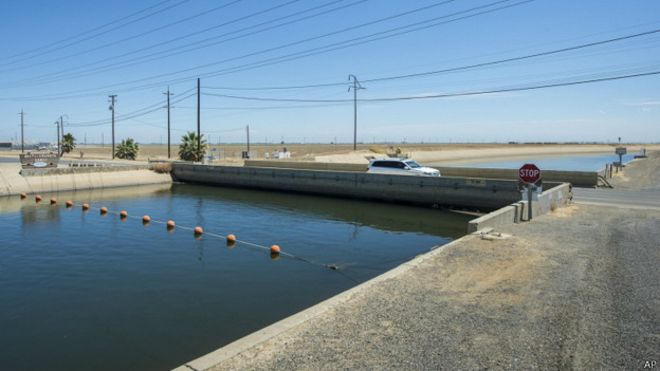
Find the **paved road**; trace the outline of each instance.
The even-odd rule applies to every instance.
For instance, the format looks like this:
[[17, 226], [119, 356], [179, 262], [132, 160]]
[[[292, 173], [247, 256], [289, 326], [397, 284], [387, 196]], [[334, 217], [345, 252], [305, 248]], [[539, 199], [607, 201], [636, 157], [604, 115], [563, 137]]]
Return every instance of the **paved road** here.
[[643, 190], [635, 191], [631, 190], [599, 189], [573, 188], [574, 202], [580, 204], [602, 205], [619, 207], [651, 209], [660, 210], [660, 190]]

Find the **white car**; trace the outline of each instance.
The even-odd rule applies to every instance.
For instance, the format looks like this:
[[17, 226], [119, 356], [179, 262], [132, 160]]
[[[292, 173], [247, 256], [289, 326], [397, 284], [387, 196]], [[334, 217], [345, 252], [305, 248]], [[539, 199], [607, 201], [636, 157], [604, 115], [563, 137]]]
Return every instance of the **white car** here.
[[413, 160], [393, 158], [389, 158], [387, 159], [375, 159], [370, 162], [367, 172], [372, 173], [398, 175], [425, 176], [432, 176], [436, 177], [440, 176], [440, 171], [436, 169], [422, 166]]

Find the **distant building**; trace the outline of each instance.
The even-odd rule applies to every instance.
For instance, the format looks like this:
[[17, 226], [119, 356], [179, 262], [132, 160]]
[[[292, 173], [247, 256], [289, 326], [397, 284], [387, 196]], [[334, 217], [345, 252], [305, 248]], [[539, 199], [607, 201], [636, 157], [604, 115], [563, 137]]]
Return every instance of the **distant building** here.
[[0, 142], [0, 149], [4, 150], [7, 149], [11, 150], [13, 146], [12, 142]]

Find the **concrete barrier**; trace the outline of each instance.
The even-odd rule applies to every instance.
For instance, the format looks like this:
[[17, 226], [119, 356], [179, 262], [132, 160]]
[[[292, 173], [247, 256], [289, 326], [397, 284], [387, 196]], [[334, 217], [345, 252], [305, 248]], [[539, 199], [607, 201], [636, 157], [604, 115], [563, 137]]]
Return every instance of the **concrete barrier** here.
[[153, 171], [144, 169], [128, 170], [120, 168], [112, 171], [88, 171], [94, 168], [72, 169], [75, 171], [67, 171], [60, 174], [34, 174], [27, 176], [19, 175], [20, 165], [4, 165], [0, 166], [0, 196], [9, 195], [17, 195], [21, 193], [41, 193], [118, 187], [154, 184], [165, 184], [173, 182], [170, 174], [158, 174]]
[[[497, 228], [510, 224], [528, 220], [528, 201], [519, 201], [501, 208], [490, 213], [470, 221], [468, 224], [468, 233], [472, 233], [485, 228]], [[572, 199], [572, 186], [568, 183], [557, 184], [540, 194], [537, 200], [532, 202], [532, 217], [534, 217], [549, 213], [557, 208], [566, 206]]]
[[152, 165], [148, 164], [138, 164], [134, 165], [115, 165], [87, 167], [71, 167], [51, 168], [37, 169], [39, 168], [21, 169], [20, 174], [24, 176], [45, 176], [52, 175], [75, 174], [90, 173], [113, 172], [137, 170], [146, 170], [150, 169]]
[[[364, 172], [368, 168], [363, 164], [337, 163], [328, 163], [305, 161], [250, 160], [249, 160], [246, 160], [244, 166], [253, 167], [284, 168], [335, 171], [347, 171]], [[459, 177], [480, 178], [518, 180], [518, 173], [517, 169], [502, 169], [480, 168], [458, 167], [433, 167], [440, 170], [442, 176]], [[562, 182], [570, 183], [578, 187], [596, 187], [598, 184], [598, 178], [599, 172], [543, 170], [543, 181], [547, 182], [564, 183]]]
[[330, 163], [307, 161], [289, 161], [267, 160], [246, 160], [243, 166], [250, 167], [259, 167], [278, 168], [299, 169], [334, 171], [343, 171], [364, 172], [368, 169], [366, 164], [340, 163]]
[[494, 210], [521, 199], [517, 182], [506, 180], [481, 179], [450, 177], [423, 177], [332, 171], [219, 166], [173, 163], [173, 176], [180, 181], [283, 191], [300, 192], [333, 196], [427, 205], [436, 205], [471, 208], [481, 210]]

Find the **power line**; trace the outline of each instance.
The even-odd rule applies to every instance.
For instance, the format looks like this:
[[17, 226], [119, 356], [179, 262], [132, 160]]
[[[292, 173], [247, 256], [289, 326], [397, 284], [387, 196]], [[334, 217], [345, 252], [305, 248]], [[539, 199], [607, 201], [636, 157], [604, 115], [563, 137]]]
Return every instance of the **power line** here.
[[[288, 2], [274, 6], [243, 16], [200, 30], [165, 41], [159, 42], [155, 44], [126, 52], [121, 54], [106, 58], [67, 70], [42, 75], [22, 81], [33, 81], [46, 80], [43, 82], [49, 82], [60, 81], [64, 79], [81, 77], [96, 72], [104, 72], [143, 63], [141, 62], [129, 63], [154, 56], [160, 57], [148, 59], [142, 62], [149, 61], [172, 55], [181, 54], [181, 52], [167, 54], [166, 52], [174, 50], [180, 51], [182, 47], [177, 47], [158, 52], [153, 53], [119, 62], [114, 62], [97, 67], [84, 69], [80, 72], [67, 72], [94, 65], [138, 53], [165, 45], [232, 24], [260, 15], [279, 9], [300, 1], [301, 0], [290, 0]], [[205, 40], [185, 44], [186, 47], [205, 41]], [[216, 37], [219, 37], [237, 32], [238, 31], [233, 31]], [[343, 1], [345, 0], [335, 0], [332, 2]], [[193, 51], [199, 48], [194, 48]], [[116, 66], [120, 67], [112, 68]]]
[[[122, 116], [118, 116], [115, 120], [117, 122], [129, 120], [138, 117], [144, 116], [150, 113], [152, 113], [164, 108], [165, 101], [158, 103], [132, 112]], [[68, 124], [67, 126], [74, 127], [85, 127], [104, 126], [112, 123], [108, 120], [94, 120], [96, 121], [91, 121], [75, 123]], [[172, 102], [173, 104], [181, 102], [195, 95], [195, 92], [186, 96], [184, 96]], [[189, 92], [195, 89], [191, 89], [185, 92]]]
[[[244, 0], [233, 0], [233, 1], [178, 20], [170, 23], [117, 40], [88, 49], [71, 54], [31, 64], [26, 64], [19, 67], [4, 70], [0, 72], [7, 72], [25, 69], [37, 66], [48, 64], [59, 61], [68, 59], [93, 52], [131, 40], [142, 37], [178, 24], [200, 17], [225, 8]], [[104, 58], [106, 61], [108, 58]]]
[[[450, 23], [502, 10], [535, 1], [536, 0], [524, 0], [517, 3], [502, 6], [491, 9], [486, 9], [494, 6], [511, 1], [513, 0], [500, 0], [488, 4], [417, 22], [406, 25], [393, 28], [363, 36], [353, 38], [306, 50], [277, 57], [268, 58], [261, 61], [249, 63], [242, 66], [237, 66], [202, 74], [203, 77], [214, 77], [253, 69], [308, 57], [363, 44], [385, 39]], [[436, 22], [442, 19], [446, 19], [470, 12], [474, 13], [447, 20]], [[294, 43], [285, 45], [289, 46]], [[481, 9], [487, 10], [477, 11]]]
[[[660, 33], [660, 29], [656, 29], [629, 35], [562, 48], [543, 52], [479, 63], [442, 69], [411, 74], [398, 75], [361, 80], [365, 83], [374, 83], [402, 79], [422, 77], [457, 71], [468, 70], [518, 61], [546, 56], [578, 50], [631, 39], [650, 35]], [[325, 87], [346, 86], [346, 82], [336, 82], [334, 83], [326, 83], [302, 85], [259, 87], [206, 87], [207, 89], [218, 90], [291, 90]]]
[[97, 33], [83, 38], [75, 41], [70, 42], [61, 46], [55, 48], [51, 48], [47, 47], [41, 50], [39, 53], [22, 58], [16, 60], [3, 65], [11, 65], [28, 60], [60, 50], [95, 38], [104, 34], [111, 32], [155, 15], [176, 7], [190, 1], [191, 0], [181, 0], [181, 1], [138, 18], [124, 23], [106, 30]]
[[100, 30], [106, 27], [132, 17], [139, 14], [152, 9], [169, 2], [173, 0], [165, 0], [156, 4], [115, 20], [109, 22], [86, 31], [80, 34], [65, 38], [57, 41], [51, 42], [38, 48], [31, 49], [23, 52], [6, 57], [1, 59], [10, 59], [28, 54], [37, 51], [43, 51], [44, 48], [53, 47], [58, 44], [66, 42], [80, 37], [85, 34]]
[[[223, 64], [231, 61], [243, 59], [249, 57], [274, 51], [320, 39], [379, 23], [426, 10], [432, 7], [447, 4], [457, 0], [444, 0], [437, 3], [379, 19], [334, 31], [313, 37], [292, 42], [238, 56], [196, 66], [173, 72], [158, 74], [124, 83], [111, 84], [105, 87], [112, 88], [118, 86], [150, 80], [175, 74], [179, 74], [219, 64]], [[512, 0], [500, 0], [494, 3], [508, 2]], [[186, 77], [185, 81], [193, 77]], [[202, 78], [206, 75], [200, 75]], [[447, 17], [452, 15], [442, 16]], [[176, 80], [180, 81], [181, 79]]]
[[[660, 70], [654, 71], [631, 74], [604, 77], [564, 82], [548, 83], [529, 86], [503, 88], [454, 93], [423, 95], [397, 97], [375, 98], [359, 99], [358, 102], [385, 102], [444, 98], [479, 95], [542, 89], [549, 88], [587, 84], [601, 82], [627, 79], [647, 76], [651, 76], [660, 74]], [[335, 99], [331, 100], [311, 99], [279, 98], [251, 97], [205, 93], [205, 95], [244, 100], [258, 101], [312, 103], [349, 103], [354, 100], [349, 99]]]
[[[339, 43], [334, 43], [327, 46], [314, 48], [304, 51], [230, 68], [197, 75], [201, 77], [209, 77], [238, 72], [313, 55], [392, 37], [416, 31], [489, 13], [524, 4], [535, 0], [527, 0], [508, 5], [486, 10], [465, 16], [440, 22], [431, 23], [440, 19], [450, 18], [454, 16], [492, 7], [496, 5], [511, 1], [512, 0], [500, 0], [495, 2], [446, 15], [425, 20], [364, 36], [345, 40]], [[107, 85], [106, 89], [113, 88], [118, 86], [136, 83], [174, 74], [177, 74], [225, 62], [271, 51], [334, 34], [343, 31], [339, 30], [331, 33], [282, 45], [246, 55], [169, 73], [161, 74], [125, 82]], [[65, 99], [60, 96], [50, 96], [36, 97], [20, 97], [26, 100], [42, 100]], [[87, 89], [71, 92], [70, 97], [87, 96], [86, 92], [93, 91], [98, 89]], [[134, 90], [150, 88], [164, 84], [162, 82], [134, 86]], [[168, 80], [167, 84], [175, 84], [188, 81], [194, 77], [187, 77]], [[349, 44], [354, 41], [388, 33], [380, 38]], [[19, 100], [16, 98], [0, 98], [0, 100]], [[427, 24], [421, 27], [412, 28], [423, 24]], [[353, 29], [361, 25], [349, 27]], [[339, 44], [347, 44], [342, 46], [335, 46]], [[332, 49], [320, 50], [326, 48], [332, 47]], [[370, 24], [378, 21], [366, 22]], [[387, 18], [397, 17], [396, 15]]]

